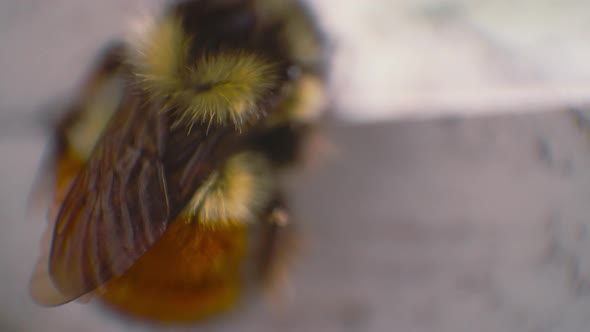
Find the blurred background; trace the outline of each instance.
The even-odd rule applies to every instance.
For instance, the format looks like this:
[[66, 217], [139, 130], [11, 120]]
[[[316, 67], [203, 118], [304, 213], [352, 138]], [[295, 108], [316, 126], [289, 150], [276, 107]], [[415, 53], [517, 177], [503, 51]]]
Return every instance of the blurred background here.
[[[232, 315], [200, 326], [198, 330], [289, 331], [561, 331], [586, 331], [590, 323], [590, 204], [590, 77], [590, 3], [586, 1], [376, 0], [361, 4], [355, 1], [309, 0], [328, 36], [333, 53], [330, 87], [336, 118], [326, 123], [326, 135], [333, 148], [321, 167], [310, 174], [293, 174], [290, 196], [307, 237], [305, 253], [297, 262], [290, 299], [278, 306], [259, 300], [243, 306]], [[71, 304], [52, 309], [38, 307], [29, 299], [26, 287], [46, 222], [40, 217], [27, 215], [27, 197], [47, 140], [48, 107], [69, 96], [104, 43], [125, 33], [129, 20], [143, 11], [162, 5], [165, 0], [87, 1], [53, 0], [4, 0], [0, 4], [0, 159], [0, 331], [144, 331], [146, 327], [113, 318], [92, 305]]]

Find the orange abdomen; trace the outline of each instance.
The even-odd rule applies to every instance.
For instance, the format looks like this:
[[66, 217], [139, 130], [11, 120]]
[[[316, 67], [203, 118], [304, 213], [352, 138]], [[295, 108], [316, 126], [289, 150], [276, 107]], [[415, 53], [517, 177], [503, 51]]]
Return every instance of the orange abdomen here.
[[236, 301], [240, 286], [240, 270], [246, 247], [246, 229], [243, 225], [213, 229], [180, 220], [176, 220], [168, 229], [161, 239], [122, 276], [111, 280], [105, 284], [99, 292], [102, 301], [123, 313], [158, 321], [181, 322], [197, 320], [230, 308]]
[[[242, 262], [247, 249], [247, 228], [242, 224], [237, 223], [220, 225], [214, 228], [196, 223], [179, 216], [169, 227], [161, 238], [123, 275], [112, 279], [96, 290], [96, 294], [105, 305], [124, 315], [129, 315], [148, 320], [166, 322], [187, 322], [201, 319], [228, 309], [236, 302], [240, 291]], [[58, 164], [56, 171], [56, 186], [54, 196], [54, 205], [49, 217], [54, 219], [57, 211], [71, 183], [83, 164], [72, 157], [62, 157]]]

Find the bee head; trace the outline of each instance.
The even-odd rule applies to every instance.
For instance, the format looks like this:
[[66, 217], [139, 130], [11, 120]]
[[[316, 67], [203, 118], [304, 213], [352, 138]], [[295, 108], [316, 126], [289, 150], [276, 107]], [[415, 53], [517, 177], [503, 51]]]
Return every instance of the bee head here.
[[151, 97], [161, 99], [166, 109], [174, 115], [176, 125], [185, 124], [191, 127], [199, 122], [211, 126], [233, 125], [239, 131], [266, 114], [267, 105], [277, 94], [281, 82], [286, 76], [286, 63], [276, 53], [273, 47], [260, 47], [274, 39], [266, 35], [268, 27], [259, 22], [255, 8], [246, 1], [226, 1], [185, 1], [176, 6], [160, 19], [155, 20], [142, 37], [135, 41], [129, 58], [134, 76], [141, 88]]

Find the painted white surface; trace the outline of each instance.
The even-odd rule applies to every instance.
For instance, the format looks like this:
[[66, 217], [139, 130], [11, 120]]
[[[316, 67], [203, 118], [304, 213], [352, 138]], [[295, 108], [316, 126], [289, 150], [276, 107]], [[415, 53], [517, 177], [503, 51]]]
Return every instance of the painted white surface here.
[[320, 10], [322, 20], [332, 34], [337, 48], [334, 65], [333, 84], [339, 110], [347, 117], [356, 120], [371, 120], [401, 116], [437, 116], [444, 113], [471, 114], [548, 109], [558, 105], [587, 103], [590, 99], [590, 43], [589, 2], [572, 0], [560, 1], [507, 1], [450, 0], [444, 1], [423, 0], [371, 1], [366, 2], [329, 0], [313, 2]]

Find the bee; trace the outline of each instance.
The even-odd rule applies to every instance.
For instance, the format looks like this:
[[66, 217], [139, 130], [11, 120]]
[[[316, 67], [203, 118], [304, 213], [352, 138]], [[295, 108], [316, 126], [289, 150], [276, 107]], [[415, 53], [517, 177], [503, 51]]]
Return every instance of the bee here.
[[[247, 285], [244, 274], [251, 270], [262, 283], [271, 280], [282, 256], [281, 231], [292, 227], [286, 202], [279, 180], [281, 173], [302, 158], [302, 147], [326, 103], [324, 81], [326, 55], [323, 37], [307, 9], [296, 1], [260, 0], [194, 0], [171, 4], [162, 14], [143, 21], [141, 33], [130, 40], [109, 45], [81, 85], [78, 96], [57, 126], [46, 166], [53, 185], [50, 191], [49, 226], [42, 242], [43, 251], [31, 279], [30, 288], [33, 299], [43, 305], [56, 306], [91, 295], [113, 310], [131, 317], [162, 322], [189, 322], [205, 318], [232, 308]], [[252, 256], [258, 263], [254, 269], [248, 269], [246, 258]]]

